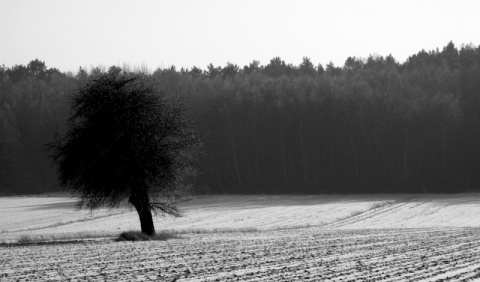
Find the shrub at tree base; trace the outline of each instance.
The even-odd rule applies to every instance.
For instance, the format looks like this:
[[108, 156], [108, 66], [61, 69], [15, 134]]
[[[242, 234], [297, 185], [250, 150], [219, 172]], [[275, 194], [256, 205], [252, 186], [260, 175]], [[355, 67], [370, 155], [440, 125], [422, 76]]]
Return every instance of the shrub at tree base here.
[[169, 233], [164, 233], [156, 234], [151, 236], [141, 232], [137, 231], [128, 231], [120, 234], [116, 241], [120, 242], [123, 241], [148, 241], [153, 240], [153, 241], [157, 240], [162, 241], [170, 239], [176, 239], [180, 238], [178, 235]]

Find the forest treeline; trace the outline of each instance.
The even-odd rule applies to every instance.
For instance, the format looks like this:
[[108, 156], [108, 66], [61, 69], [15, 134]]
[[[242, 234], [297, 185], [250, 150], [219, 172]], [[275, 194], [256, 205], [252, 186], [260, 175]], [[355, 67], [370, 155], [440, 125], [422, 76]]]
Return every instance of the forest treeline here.
[[[309, 193], [404, 193], [480, 191], [480, 46], [467, 45], [458, 48], [451, 42], [441, 50], [423, 51], [409, 57], [404, 63], [399, 63], [391, 56], [371, 56], [365, 59], [349, 57], [342, 68], [331, 64], [314, 66], [306, 56], [298, 66], [288, 64], [276, 56], [266, 66], [254, 61], [243, 68], [230, 63], [222, 67], [210, 65], [205, 70], [195, 67], [188, 69], [165, 68], [142, 74], [152, 78], [159, 90], [170, 95], [183, 97], [200, 131], [206, 135], [205, 152], [199, 159], [200, 175], [195, 183], [196, 193]], [[116, 71], [119, 67], [112, 66], [108, 69], [94, 68], [87, 72], [82, 68], [75, 74], [67, 74], [46, 66], [44, 62], [35, 59], [26, 66], [0, 67], [0, 193], [27, 193], [57, 190], [54, 168], [50, 165], [43, 145], [52, 141], [56, 129], [64, 130], [69, 114], [68, 96], [85, 82], [105, 72]], [[135, 71], [124, 69], [126, 76]]]

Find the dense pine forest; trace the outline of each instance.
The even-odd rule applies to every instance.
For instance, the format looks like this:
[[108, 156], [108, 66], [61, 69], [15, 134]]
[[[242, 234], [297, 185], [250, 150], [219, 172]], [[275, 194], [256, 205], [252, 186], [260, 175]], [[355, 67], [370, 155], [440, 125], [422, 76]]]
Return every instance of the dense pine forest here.
[[[315, 66], [306, 56], [299, 65], [287, 64], [279, 56], [262, 66], [257, 60], [242, 68], [230, 63], [223, 67], [210, 65], [205, 70], [195, 67], [188, 69], [165, 68], [142, 74], [151, 77], [157, 87], [168, 95], [183, 97], [198, 128], [206, 136], [205, 151], [198, 163], [201, 172], [194, 184], [196, 193], [252, 193], [275, 194], [354, 193], [422, 193], [431, 192], [448, 193], [480, 190], [480, 46], [467, 45], [458, 48], [451, 41], [445, 48], [429, 51], [423, 50], [400, 63], [391, 56], [372, 56], [365, 58], [348, 57], [342, 67], [331, 64]], [[116, 66], [104, 69], [98, 67], [87, 71], [81, 68], [74, 74], [47, 67], [43, 61], [35, 59], [25, 66], [0, 67], [0, 194], [33, 193], [57, 190], [55, 171], [48, 159], [44, 144], [52, 142], [56, 130], [64, 131], [69, 114], [69, 95], [87, 81], [105, 72], [117, 71]], [[124, 75], [132, 75], [135, 71], [123, 68]]]

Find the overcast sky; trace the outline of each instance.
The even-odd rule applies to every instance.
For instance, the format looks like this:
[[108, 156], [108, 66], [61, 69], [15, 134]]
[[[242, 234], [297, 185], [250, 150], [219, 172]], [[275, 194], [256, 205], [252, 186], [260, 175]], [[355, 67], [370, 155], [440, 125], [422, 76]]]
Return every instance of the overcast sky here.
[[423, 49], [428, 50], [441, 48], [451, 41], [457, 46], [470, 43], [480, 45], [480, 1], [475, 0], [447, 1], [441, 0], [423, 1], [419, 0], [343, 1], [300, 1], [263, 0], [173, 1], [73, 0], [0, 0], [0, 64], [10, 67], [16, 64], [26, 64], [36, 58], [44, 61], [48, 67], [56, 67], [63, 71], [76, 71], [80, 67], [122, 65], [126, 63], [134, 66], [145, 65], [152, 69], [174, 65], [178, 68], [195, 66], [205, 69], [209, 63], [223, 66], [229, 61], [242, 67], [255, 59], [266, 65], [276, 55], [288, 62], [298, 66], [304, 56], [310, 57], [314, 64], [331, 62], [341, 67], [348, 56], [367, 57], [371, 54], [392, 55], [401, 62], [411, 55]]

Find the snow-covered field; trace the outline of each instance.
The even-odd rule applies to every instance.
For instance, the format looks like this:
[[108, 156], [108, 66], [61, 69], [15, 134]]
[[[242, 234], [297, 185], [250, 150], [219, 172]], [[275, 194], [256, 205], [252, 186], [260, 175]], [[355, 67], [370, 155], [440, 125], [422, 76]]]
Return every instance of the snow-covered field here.
[[[0, 281], [29, 279], [54, 280], [142, 280], [215, 281], [267, 281], [370, 280], [378, 279], [391, 281], [422, 280], [436, 281], [441, 279], [466, 280], [480, 277], [480, 194], [457, 194], [453, 195], [367, 195], [269, 196], [221, 196], [199, 197], [180, 205], [184, 213], [182, 218], [160, 217], [155, 219], [157, 233], [166, 230], [180, 232], [182, 238], [165, 241], [137, 242], [113, 242], [110, 238], [78, 243], [22, 245], [0, 245]], [[11, 197], [0, 199], [0, 242], [13, 242], [26, 235], [32, 238], [73, 238], [77, 236], [114, 236], [122, 231], [139, 229], [138, 216], [130, 209], [102, 210], [92, 214], [86, 211], [75, 211], [75, 199], [63, 197]]]

